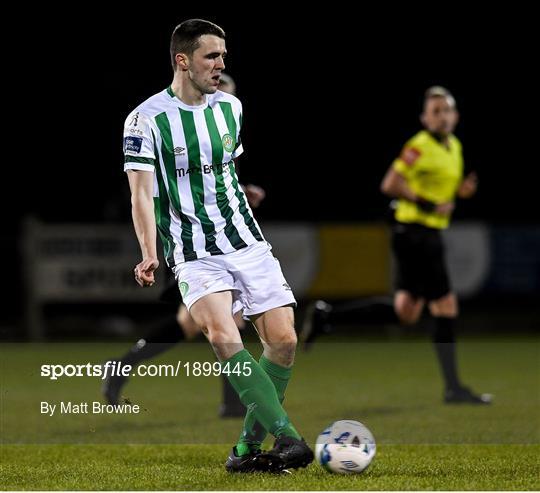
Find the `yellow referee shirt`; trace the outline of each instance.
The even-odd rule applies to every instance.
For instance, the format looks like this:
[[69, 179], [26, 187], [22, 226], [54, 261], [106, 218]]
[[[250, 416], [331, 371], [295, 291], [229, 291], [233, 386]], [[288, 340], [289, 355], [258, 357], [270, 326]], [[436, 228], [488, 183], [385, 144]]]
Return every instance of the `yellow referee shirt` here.
[[[403, 176], [412, 190], [422, 198], [437, 204], [445, 203], [454, 200], [458, 188], [462, 180], [463, 174], [463, 160], [461, 143], [453, 134], [448, 137], [448, 148], [437, 140], [427, 130], [422, 130], [413, 137], [406, 143], [400, 156], [393, 163], [393, 169]], [[447, 228], [451, 217], [422, 211], [415, 203], [399, 198], [395, 216], [396, 220], [403, 223], [416, 223], [439, 229]]]

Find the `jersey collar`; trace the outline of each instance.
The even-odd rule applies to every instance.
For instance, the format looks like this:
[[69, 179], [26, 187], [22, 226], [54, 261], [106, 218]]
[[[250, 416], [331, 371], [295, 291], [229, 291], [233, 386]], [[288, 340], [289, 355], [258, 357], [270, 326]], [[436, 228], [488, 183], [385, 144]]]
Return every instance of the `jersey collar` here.
[[167, 86], [166, 92], [171, 99], [175, 104], [183, 109], [191, 111], [201, 109], [205, 109], [208, 105], [208, 95], [205, 95], [205, 102], [200, 105], [195, 106], [191, 106], [186, 104], [177, 97], [172, 90], [171, 86]]

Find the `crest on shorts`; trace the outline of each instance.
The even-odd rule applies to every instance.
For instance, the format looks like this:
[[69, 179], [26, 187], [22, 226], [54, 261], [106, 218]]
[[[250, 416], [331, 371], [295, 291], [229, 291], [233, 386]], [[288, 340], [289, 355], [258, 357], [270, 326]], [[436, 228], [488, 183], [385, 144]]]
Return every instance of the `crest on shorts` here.
[[222, 144], [224, 148], [227, 152], [232, 152], [234, 149], [234, 140], [231, 135], [227, 133], [228, 134], [223, 135], [222, 140]]
[[179, 289], [182, 297], [185, 297], [187, 294], [189, 290], [189, 286], [188, 283], [184, 282], [180, 282], [179, 285]]

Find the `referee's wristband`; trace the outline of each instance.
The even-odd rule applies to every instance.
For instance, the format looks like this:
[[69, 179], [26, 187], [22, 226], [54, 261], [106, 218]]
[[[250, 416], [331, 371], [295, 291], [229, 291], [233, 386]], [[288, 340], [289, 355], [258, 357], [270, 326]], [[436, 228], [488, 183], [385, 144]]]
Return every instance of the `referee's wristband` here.
[[430, 213], [434, 212], [436, 210], [437, 204], [433, 202], [427, 200], [420, 197], [418, 197], [415, 202], [416, 204], [423, 212]]

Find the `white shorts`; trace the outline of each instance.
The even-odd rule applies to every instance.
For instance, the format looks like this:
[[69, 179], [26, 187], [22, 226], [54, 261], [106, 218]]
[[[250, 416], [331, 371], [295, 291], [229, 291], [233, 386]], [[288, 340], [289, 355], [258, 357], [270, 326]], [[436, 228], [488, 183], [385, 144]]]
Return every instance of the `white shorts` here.
[[231, 291], [233, 298], [233, 314], [243, 310], [244, 317], [260, 314], [274, 308], [289, 305], [296, 305], [296, 301], [290, 287], [284, 277], [278, 260], [273, 256], [270, 245], [266, 242], [258, 242], [234, 252], [221, 255], [210, 256], [176, 265], [173, 270], [178, 282], [183, 301], [189, 310], [196, 301], [209, 294], [224, 291]]

